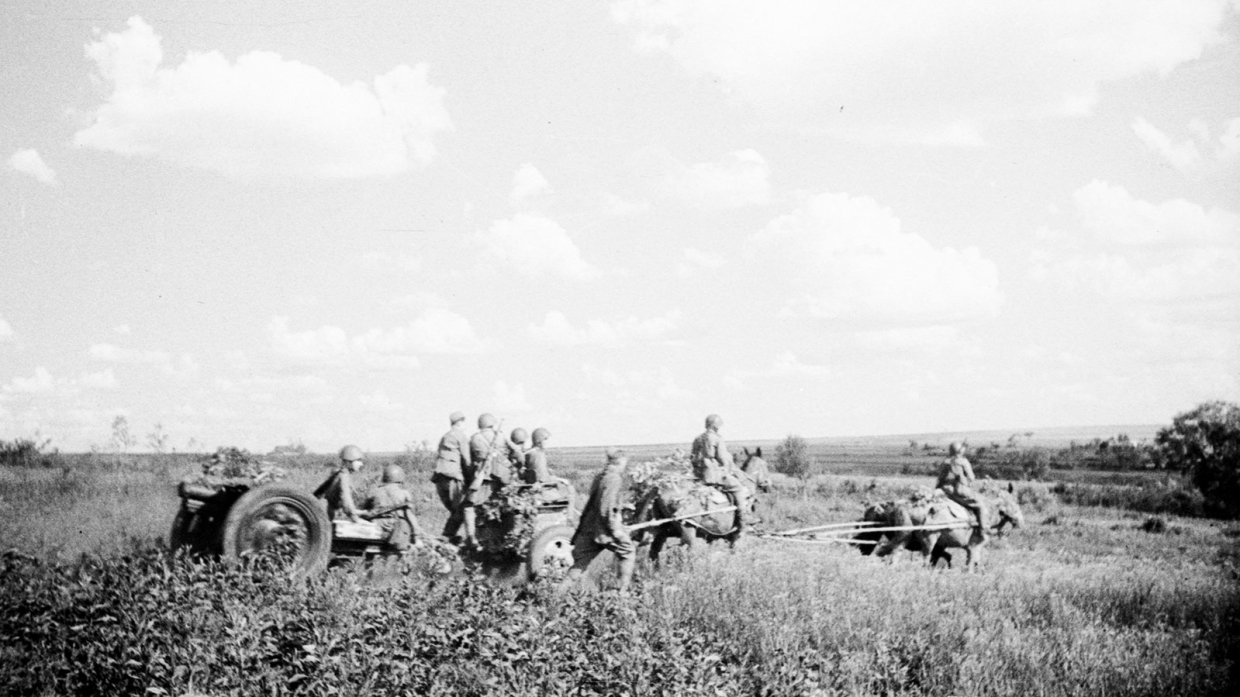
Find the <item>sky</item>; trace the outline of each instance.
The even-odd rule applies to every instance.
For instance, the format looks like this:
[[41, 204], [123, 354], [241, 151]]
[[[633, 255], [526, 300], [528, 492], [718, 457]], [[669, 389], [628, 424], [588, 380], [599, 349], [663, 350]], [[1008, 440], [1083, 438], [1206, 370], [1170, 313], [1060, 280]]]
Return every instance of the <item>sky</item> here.
[[5, 1], [0, 10], [0, 439], [46, 437], [63, 450], [107, 448], [119, 415], [142, 447], [157, 427], [179, 451], [233, 445], [259, 451], [295, 441], [325, 452], [350, 442], [378, 452], [439, 438], [452, 410], [552, 432], [550, 446], [690, 442], [710, 412], [722, 415], [729, 440], [1117, 424], [1159, 424], [1207, 399], [1240, 400], [1240, 1], [855, 2], [692, 0], [493, 2], [325, 0], [197, 3]]

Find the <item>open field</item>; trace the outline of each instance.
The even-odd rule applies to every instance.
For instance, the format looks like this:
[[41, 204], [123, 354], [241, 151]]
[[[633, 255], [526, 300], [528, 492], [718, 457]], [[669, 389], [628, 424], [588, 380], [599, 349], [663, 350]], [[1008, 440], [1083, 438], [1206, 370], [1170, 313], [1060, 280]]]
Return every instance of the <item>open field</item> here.
[[[1240, 526], [1163, 514], [1153, 526], [1149, 512], [1063, 503], [1048, 484], [1019, 483], [1027, 526], [989, 546], [982, 574], [927, 569], [905, 552], [891, 564], [843, 547], [749, 539], [734, 554], [717, 548], [694, 560], [678, 555], [661, 571], [643, 563], [632, 597], [570, 595], [542, 585], [518, 590], [464, 578], [399, 573], [388, 566], [335, 568], [319, 578], [291, 583], [278, 573], [168, 558], [161, 546], [177, 504], [172, 485], [195, 466], [188, 456], [143, 457], [120, 461], [84, 457], [67, 469], [0, 469], [0, 538], [38, 562], [9, 554], [0, 577], [0, 693], [10, 694], [656, 694], [677, 695], [948, 694], [1147, 695], [1230, 694], [1240, 682]], [[772, 530], [857, 518], [865, 501], [900, 496], [931, 480], [898, 474], [904, 461], [933, 462], [928, 455], [905, 456], [906, 442], [814, 446], [816, 455], [855, 467], [817, 476], [805, 486], [781, 476], [758, 510]], [[602, 462], [599, 449], [556, 449], [551, 466], [583, 489]], [[329, 458], [311, 456], [289, 464], [287, 483], [309, 491], [322, 479]], [[422, 468], [409, 476], [421, 517], [433, 529], [444, 519]], [[638, 458], [665, 455], [663, 445], [628, 450]], [[364, 472], [376, 478], [382, 459], [374, 457]]]

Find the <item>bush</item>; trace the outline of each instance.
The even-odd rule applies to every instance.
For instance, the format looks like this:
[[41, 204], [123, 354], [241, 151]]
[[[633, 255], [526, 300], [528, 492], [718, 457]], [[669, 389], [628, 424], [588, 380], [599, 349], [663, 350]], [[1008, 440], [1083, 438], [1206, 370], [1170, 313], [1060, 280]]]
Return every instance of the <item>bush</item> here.
[[1156, 440], [1162, 458], [1166, 466], [1186, 472], [1202, 494], [1212, 514], [1228, 518], [1240, 518], [1240, 406], [1221, 401], [1203, 403], [1191, 411], [1176, 415], [1171, 426], [1159, 430]]
[[995, 479], [1039, 480], [1045, 478], [1050, 468], [1051, 458], [1050, 453], [1044, 448], [1037, 447], [1025, 449], [1008, 449], [997, 452], [992, 451], [983, 453], [979, 450], [975, 474], [979, 477], [989, 477]]
[[808, 445], [802, 437], [790, 433], [776, 448], [775, 457], [773, 467], [775, 471], [798, 479], [805, 483], [813, 474], [813, 460], [808, 453]]
[[0, 440], [0, 465], [16, 467], [53, 467], [56, 463], [57, 449], [50, 449], [51, 439], [38, 440], [37, 435], [36, 438], [18, 438], [11, 441]]

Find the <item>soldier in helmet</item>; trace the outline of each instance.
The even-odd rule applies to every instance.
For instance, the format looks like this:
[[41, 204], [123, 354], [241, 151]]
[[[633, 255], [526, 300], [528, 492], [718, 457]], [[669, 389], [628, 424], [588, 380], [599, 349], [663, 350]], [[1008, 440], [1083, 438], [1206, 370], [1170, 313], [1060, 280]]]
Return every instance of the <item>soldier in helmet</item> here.
[[326, 499], [329, 519], [334, 519], [342, 515], [355, 523], [362, 519], [354, 502], [351, 475], [359, 470], [363, 466], [364, 457], [361, 449], [355, 445], [345, 445], [339, 453], [340, 462], [326, 481], [314, 492], [316, 497]]
[[511, 431], [506, 448], [507, 471], [503, 473], [504, 477], [504, 483], [510, 483], [520, 479], [525, 466], [526, 452], [526, 444], [529, 439], [529, 433], [523, 428], [518, 427]]
[[695, 477], [704, 483], [718, 488], [728, 494], [738, 507], [739, 514], [738, 518], [744, 526], [756, 522], [751, 511], [752, 503], [748, 490], [742, 485], [741, 480], [735, 473], [735, 463], [719, 431], [723, 423], [722, 418], [716, 414], [711, 414], [705, 418], [705, 431], [695, 439], [691, 447], [690, 458]]
[[377, 522], [387, 535], [385, 545], [396, 552], [403, 552], [409, 548], [412, 541], [423, 539], [423, 534], [412, 509], [413, 500], [411, 494], [404, 488], [405, 474], [403, 468], [396, 464], [389, 464], [384, 468], [381, 485], [372, 492], [365, 505], [366, 511], [361, 514], [363, 518]]
[[529, 484], [533, 484], [550, 481], [551, 477], [545, 450], [545, 444], [552, 434], [545, 428], [539, 427], [532, 432], [532, 448], [526, 452], [525, 465], [523, 469], [523, 481]]
[[962, 443], [954, 442], [949, 445], [947, 458], [942, 461], [936, 486], [944, 492], [947, 496], [975, 514], [978, 522], [976, 528], [979, 539], [984, 542], [987, 538], [986, 523], [986, 506], [973, 489], [975, 478], [970, 462], [964, 455], [965, 447]]
[[493, 491], [494, 473], [498, 459], [502, 471], [507, 469], [507, 456], [508, 441], [498, 430], [498, 425], [494, 416], [488, 413], [483, 413], [478, 420], [479, 431], [469, 438], [469, 449], [471, 466], [466, 474], [466, 490], [462, 504], [463, 519], [465, 530], [464, 545], [477, 548], [476, 523], [476, 506], [486, 501]]
[[468, 438], [463, 429], [465, 415], [458, 411], [450, 415], [450, 429], [439, 441], [435, 466], [431, 478], [440, 499], [448, 513], [448, 518], [441, 534], [450, 541], [459, 543], [458, 534], [464, 519], [462, 506], [466, 489], [466, 476], [471, 470], [470, 451], [468, 445]]
[[567, 575], [566, 583], [579, 583], [595, 558], [605, 550], [614, 552], [619, 564], [618, 575], [620, 593], [626, 592], [630, 584], [635, 566], [636, 545], [629, 533], [622, 516], [626, 489], [623, 473], [629, 459], [621, 449], [609, 448], [606, 453], [606, 467], [593, 480], [588, 500], [582, 511], [577, 528], [572, 539], [572, 551], [574, 563]]

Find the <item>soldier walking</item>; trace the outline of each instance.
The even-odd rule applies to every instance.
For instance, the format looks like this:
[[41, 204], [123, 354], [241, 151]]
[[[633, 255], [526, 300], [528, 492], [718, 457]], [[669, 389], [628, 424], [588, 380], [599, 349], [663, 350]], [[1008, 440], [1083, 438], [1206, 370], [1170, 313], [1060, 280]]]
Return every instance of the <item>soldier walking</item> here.
[[705, 431], [693, 441], [690, 457], [695, 477], [704, 483], [718, 488], [730, 496], [738, 508], [738, 519], [742, 525], [747, 526], [758, 522], [751, 513], [752, 503], [749, 491], [742, 485], [741, 480], [735, 473], [735, 463], [719, 431], [723, 423], [722, 418], [716, 414], [711, 414], [705, 418]]
[[448, 518], [442, 532], [443, 537], [453, 544], [460, 544], [459, 531], [464, 519], [462, 506], [464, 499], [466, 476], [471, 464], [467, 437], [462, 426], [466, 416], [458, 410], [450, 415], [450, 429], [439, 441], [436, 463], [431, 479], [441, 501], [448, 513]]
[[947, 496], [975, 514], [977, 518], [976, 530], [981, 541], [987, 540], [986, 521], [986, 505], [973, 489], [975, 478], [970, 462], [964, 455], [965, 445], [954, 441], [949, 446], [947, 458], [942, 461], [936, 486], [944, 492]]
[[605, 468], [593, 480], [588, 501], [582, 511], [578, 526], [572, 539], [574, 563], [567, 575], [565, 584], [578, 583], [596, 557], [605, 550], [613, 551], [618, 560], [618, 576], [620, 593], [626, 592], [631, 582], [636, 562], [636, 547], [623, 520], [622, 511], [626, 489], [623, 478], [623, 472], [628, 460], [623, 451], [610, 447], [606, 452], [607, 462]]
[[477, 548], [478, 544], [476, 530], [476, 507], [486, 501], [494, 491], [496, 460], [500, 457], [503, 469], [507, 469], [507, 440], [498, 430], [495, 417], [487, 412], [478, 417], [478, 430], [469, 440], [470, 469], [466, 473], [466, 488], [462, 505], [462, 516], [465, 529], [464, 546]]

